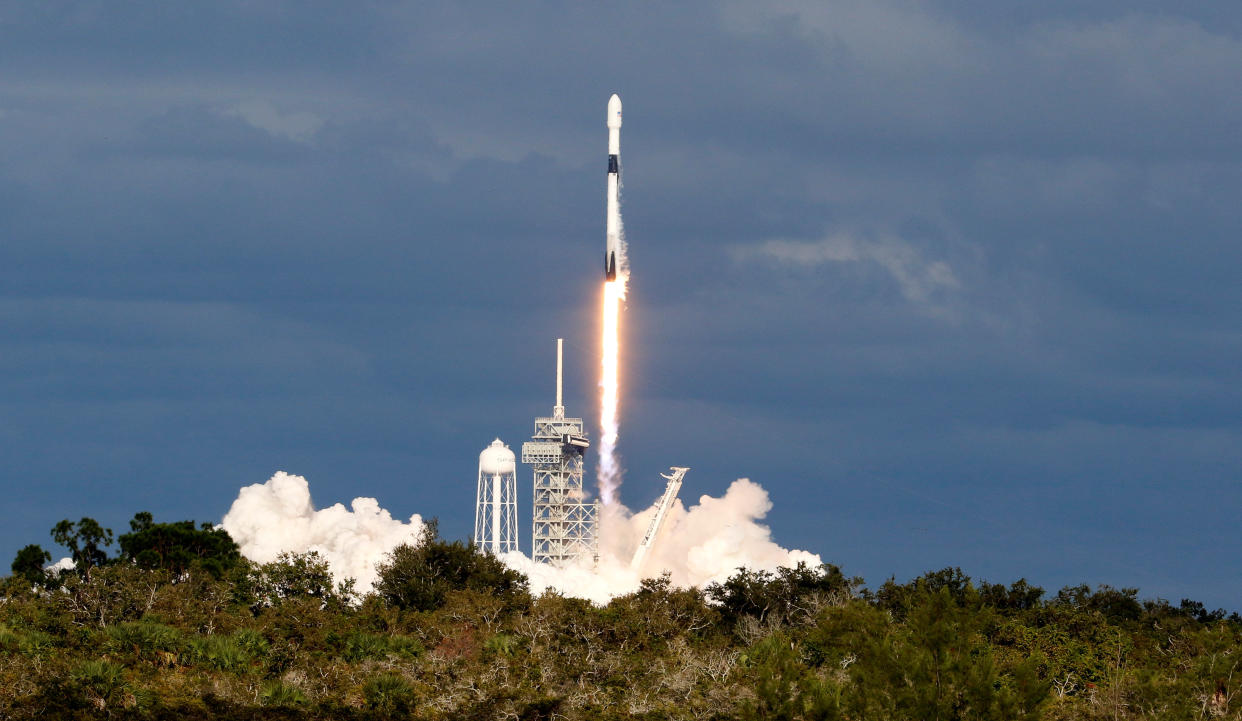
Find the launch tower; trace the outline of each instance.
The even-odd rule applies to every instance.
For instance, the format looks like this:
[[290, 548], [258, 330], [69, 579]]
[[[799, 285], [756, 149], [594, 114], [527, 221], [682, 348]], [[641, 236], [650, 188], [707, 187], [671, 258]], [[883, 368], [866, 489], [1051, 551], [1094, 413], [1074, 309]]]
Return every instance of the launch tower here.
[[534, 483], [532, 557], [534, 561], [562, 566], [584, 558], [598, 559], [598, 501], [587, 502], [583, 484], [584, 455], [589, 445], [582, 418], [566, 418], [562, 398], [562, 339], [557, 340], [557, 356], [556, 404], [551, 417], [536, 417], [532, 440], [522, 445], [522, 462], [532, 466]]

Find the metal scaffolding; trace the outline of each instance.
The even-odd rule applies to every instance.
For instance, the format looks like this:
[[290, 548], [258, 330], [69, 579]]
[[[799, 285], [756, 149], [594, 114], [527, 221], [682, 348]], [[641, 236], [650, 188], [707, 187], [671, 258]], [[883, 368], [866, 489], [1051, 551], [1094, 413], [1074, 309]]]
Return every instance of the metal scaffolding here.
[[665, 492], [660, 499], [646, 532], [638, 547], [631, 563], [631, 570], [641, 572], [649, 554], [655, 543], [663, 527], [668, 513], [676, 499], [684, 477], [688, 471], [689, 467], [670, 467], [670, 474], [660, 474], [668, 481]]
[[519, 550], [516, 489], [515, 454], [498, 438], [493, 443], [480, 454], [476, 502], [474, 542], [478, 548], [498, 554]]
[[584, 558], [598, 559], [598, 501], [587, 501], [583, 483], [584, 454], [589, 446], [582, 418], [565, 418], [562, 400], [562, 339], [557, 340], [557, 386], [556, 403], [552, 417], [535, 418], [535, 431], [531, 440], [522, 445], [522, 462], [532, 466], [534, 485], [532, 535], [532, 559], [538, 562], [564, 566]]

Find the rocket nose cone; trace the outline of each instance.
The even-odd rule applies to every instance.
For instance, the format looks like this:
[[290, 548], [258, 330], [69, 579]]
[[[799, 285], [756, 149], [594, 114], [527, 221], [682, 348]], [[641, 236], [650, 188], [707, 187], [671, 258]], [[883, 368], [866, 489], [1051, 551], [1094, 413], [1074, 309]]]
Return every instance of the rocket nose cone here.
[[622, 106], [620, 98], [617, 94], [613, 94], [609, 99], [607, 111], [607, 127], [621, 127], [622, 115]]

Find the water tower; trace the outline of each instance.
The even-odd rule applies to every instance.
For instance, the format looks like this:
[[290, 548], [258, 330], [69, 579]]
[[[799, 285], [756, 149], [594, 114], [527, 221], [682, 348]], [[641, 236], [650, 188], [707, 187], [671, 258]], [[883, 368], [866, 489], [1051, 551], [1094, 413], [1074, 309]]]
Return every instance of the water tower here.
[[515, 453], [497, 438], [479, 454], [479, 462], [474, 541], [478, 548], [497, 554], [518, 550], [518, 531], [516, 509]]

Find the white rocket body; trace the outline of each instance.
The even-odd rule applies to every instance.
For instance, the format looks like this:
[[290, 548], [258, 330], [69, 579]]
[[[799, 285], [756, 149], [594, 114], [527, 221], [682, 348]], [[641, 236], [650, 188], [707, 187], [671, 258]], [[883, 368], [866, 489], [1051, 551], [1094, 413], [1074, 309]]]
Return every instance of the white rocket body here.
[[618, 252], [620, 228], [619, 203], [619, 137], [622, 120], [622, 105], [618, 95], [613, 94], [609, 100], [607, 108], [608, 148], [608, 162], [606, 204], [606, 237], [605, 270], [606, 281], [615, 281], [617, 273], [616, 264]]

